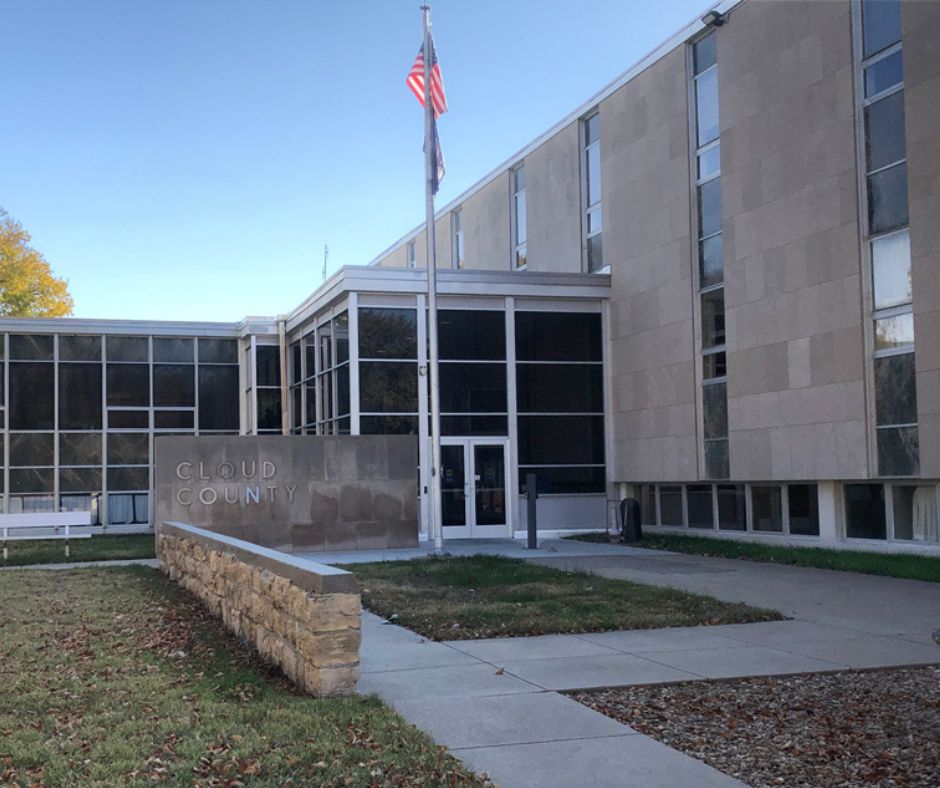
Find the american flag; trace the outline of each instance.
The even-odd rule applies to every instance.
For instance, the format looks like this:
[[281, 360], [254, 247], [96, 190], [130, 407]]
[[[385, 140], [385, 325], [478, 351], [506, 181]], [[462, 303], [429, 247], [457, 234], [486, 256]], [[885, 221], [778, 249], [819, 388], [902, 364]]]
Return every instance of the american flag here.
[[[447, 109], [447, 105], [442, 74], [437, 58], [435, 48], [432, 39], [431, 44], [431, 95], [435, 118], [439, 118]], [[406, 83], [423, 107], [425, 102], [424, 65], [424, 44], [422, 44], [407, 79]]]

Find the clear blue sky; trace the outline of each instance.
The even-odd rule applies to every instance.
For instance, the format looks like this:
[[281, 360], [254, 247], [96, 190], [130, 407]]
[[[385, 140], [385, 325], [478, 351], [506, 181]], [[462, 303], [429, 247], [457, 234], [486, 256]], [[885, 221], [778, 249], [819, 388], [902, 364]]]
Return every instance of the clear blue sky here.
[[[69, 278], [77, 317], [220, 320], [287, 312], [319, 285], [324, 242], [330, 245], [330, 268], [366, 262], [423, 219], [422, 114], [403, 81], [420, 44], [419, 0], [111, 0], [0, 0], [3, 35], [0, 63], [5, 82], [0, 113], [0, 205], [22, 222], [57, 274]], [[439, 124], [448, 169], [437, 204], [448, 201], [568, 113], [705, 8], [709, 0], [441, 0], [433, 5], [434, 32], [451, 110]]]

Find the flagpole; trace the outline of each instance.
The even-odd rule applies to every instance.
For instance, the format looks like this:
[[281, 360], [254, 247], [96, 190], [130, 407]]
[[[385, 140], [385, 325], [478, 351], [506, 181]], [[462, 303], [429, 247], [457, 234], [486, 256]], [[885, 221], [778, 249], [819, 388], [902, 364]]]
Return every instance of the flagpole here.
[[443, 550], [442, 525], [441, 478], [440, 407], [439, 387], [438, 342], [434, 200], [433, 180], [435, 176], [434, 145], [433, 135], [434, 109], [431, 94], [431, 75], [432, 65], [430, 19], [430, 5], [422, 5], [421, 9], [423, 13], [424, 70], [425, 151], [426, 223], [428, 296], [429, 382], [431, 404], [431, 498], [429, 531], [434, 543], [435, 553]]

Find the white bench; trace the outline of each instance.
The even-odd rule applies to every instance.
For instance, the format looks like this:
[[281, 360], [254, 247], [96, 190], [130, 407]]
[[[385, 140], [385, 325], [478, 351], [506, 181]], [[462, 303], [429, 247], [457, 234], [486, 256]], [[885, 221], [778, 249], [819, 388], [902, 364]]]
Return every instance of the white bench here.
[[8, 541], [23, 540], [65, 539], [65, 556], [70, 557], [69, 539], [91, 538], [91, 512], [84, 511], [74, 512], [43, 512], [8, 514], [0, 514], [0, 540], [3, 546], [3, 557], [5, 561], [8, 557]]

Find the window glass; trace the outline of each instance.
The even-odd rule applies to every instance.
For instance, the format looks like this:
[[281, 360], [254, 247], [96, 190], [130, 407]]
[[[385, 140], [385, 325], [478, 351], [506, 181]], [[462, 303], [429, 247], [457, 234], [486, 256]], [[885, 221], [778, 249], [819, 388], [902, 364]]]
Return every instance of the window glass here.
[[237, 364], [238, 360], [237, 349], [237, 340], [231, 339], [200, 338], [198, 342], [198, 358], [200, 363], [216, 363]]
[[703, 379], [707, 381], [713, 379], [725, 377], [727, 373], [726, 360], [726, 354], [723, 350], [719, 352], [708, 353], [703, 356]]
[[148, 494], [144, 493], [136, 494], [117, 494], [108, 496], [108, 519], [110, 524], [144, 524], [149, 521], [148, 508]]
[[654, 525], [658, 524], [658, 517], [656, 504], [655, 485], [651, 484], [638, 485], [638, 497], [641, 508], [641, 522], [645, 525]]
[[148, 339], [144, 337], [110, 336], [106, 338], [107, 355], [108, 361], [115, 361], [130, 362], [141, 361], [145, 362], [149, 360]]
[[179, 362], [192, 363], [194, 359], [193, 339], [189, 338], [153, 338], [153, 353], [155, 362]]
[[904, 110], [904, 91], [899, 91], [874, 103], [865, 108], [866, 148], [868, 171], [877, 170], [906, 158]]
[[668, 526], [684, 526], [682, 498], [682, 490], [681, 486], [666, 486], [664, 485], [659, 487], [659, 496], [661, 525]]
[[62, 468], [59, 472], [60, 490], [64, 493], [98, 491], [102, 489], [102, 470], [99, 466], [94, 468]]
[[519, 438], [519, 464], [545, 464], [549, 465], [602, 464], [604, 460], [604, 421], [602, 416], [518, 416]]
[[728, 415], [726, 389], [726, 383], [721, 383], [711, 383], [703, 386], [703, 408], [704, 438], [707, 440], [728, 437]]
[[441, 359], [470, 360], [502, 360], [506, 359], [505, 314], [501, 311], [440, 310], [438, 314], [439, 352]]
[[52, 335], [30, 335], [10, 334], [10, 358], [16, 360], [53, 361], [53, 353], [54, 339]]
[[441, 415], [441, 434], [446, 435], [484, 435], [504, 436], [508, 434], [508, 417], [504, 415], [450, 415]]
[[599, 113], [596, 113], [585, 119], [584, 124], [585, 145], [587, 146], [599, 141], [600, 123]]
[[717, 234], [700, 242], [699, 246], [700, 254], [700, 269], [701, 287], [704, 288], [723, 283], [723, 240], [721, 234]]
[[871, 233], [886, 232], [907, 225], [909, 217], [908, 205], [906, 164], [902, 163], [879, 172], [868, 177], [869, 193], [869, 221]]
[[717, 144], [699, 153], [697, 158], [698, 162], [698, 169], [697, 176], [699, 180], [703, 180], [720, 172], [720, 144]]
[[[592, 273], [600, 271], [604, 266], [602, 233], [598, 233], [587, 239], [587, 257], [588, 271]], [[599, 209], [596, 215], [600, 215]]]
[[698, 204], [700, 228], [700, 237], [705, 238], [721, 231], [721, 193], [720, 189], [721, 179], [717, 178], [698, 186]]
[[360, 308], [358, 312], [359, 324], [359, 359], [417, 359], [417, 332], [416, 309]]
[[257, 345], [256, 350], [256, 386], [280, 386], [280, 351], [278, 346], [270, 345]]
[[[108, 467], [107, 472], [107, 485], [110, 490], [147, 490], [149, 486], [149, 467], [122, 467], [116, 468]], [[147, 522], [145, 513], [142, 522]]]
[[716, 37], [713, 32], [696, 42], [693, 46], [693, 55], [694, 73], [698, 74], [717, 63], [717, 52]]
[[817, 484], [796, 485], [790, 484], [787, 489], [789, 513], [789, 529], [791, 534], [819, 536], [818, 498]]
[[875, 350], [890, 350], [913, 345], [914, 337], [913, 314], [909, 313], [875, 320]]
[[101, 359], [101, 337], [90, 335], [59, 335], [59, 360], [64, 361], [97, 361]]
[[439, 364], [440, 376], [440, 395], [441, 411], [451, 413], [494, 412], [498, 413], [507, 411], [506, 363], [457, 363], [449, 362]]
[[590, 144], [586, 150], [586, 168], [587, 206], [593, 206], [597, 204], [601, 201], [601, 169], [600, 148], [599, 144]]
[[61, 465], [100, 465], [102, 461], [102, 433], [59, 433], [59, 460]]
[[781, 488], [778, 486], [752, 486], [752, 495], [753, 530], [767, 532], [783, 532]]
[[728, 439], [724, 439], [704, 440], [704, 446], [706, 477], [713, 479], [727, 479], [730, 475], [730, 469], [729, 448]]
[[299, 340], [294, 342], [290, 346], [291, 372], [291, 384], [295, 384], [303, 380], [302, 365], [302, 354], [301, 343]]
[[149, 427], [149, 412], [142, 410], [127, 411], [121, 410], [109, 410], [108, 415], [108, 428], [131, 429], [139, 428], [146, 429]]
[[281, 421], [282, 416], [281, 409], [281, 391], [276, 389], [258, 389], [257, 393], [257, 426], [258, 430], [281, 431], [282, 426]]
[[107, 366], [107, 404], [115, 406], [150, 406], [150, 383], [149, 366], [145, 364], [109, 364]]
[[563, 365], [535, 364], [519, 363], [516, 368], [518, 411], [523, 412], [579, 412], [586, 413], [603, 411], [603, 378], [601, 365], [594, 364], [586, 365], [567, 364]]
[[52, 429], [54, 425], [54, 365], [40, 362], [10, 362], [9, 367], [9, 429], [33, 430]]
[[520, 466], [519, 473], [519, 488], [521, 493], [525, 490], [526, 480], [526, 475], [531, 472], [536, 474], [536, 488], [539, 495], [554, 494], [603, 494], [605, 490], [605, 469], [601, 467], [530, 467]]
[[726, 340], [725, 335], [725, 316], [723, 294], [723, 289], [703, 293], [701, 297], [702, 341], [703, 348], [709, 348], [724, 345]]
[[876, 431], [879, 475], [888, 477], [895, 476], [916, 476], [919, 472], [919, 440], [918, 431], [916, 425], [906, 427], [879, 427]]
[[871, 243], [873, 267], [875, 309], [880, 309], [912, 302], [912, 296], [910, 238], [909, 231], [905, 230], [885, 237], [874, 239]]
[[150, 461], [149, 446], [149, 433], [119, 433], [109, 432], [107, 436], [107, 465], [149, 465]]
[[360, 434], [418, 434], [418, 416], [398, 416], [389, 415], [385, 416], [360, 416]]
[[194, 427], [194, 421], [195, 413], [191, 410], [167, 410], [154, 412], [154, 425], [155, 429], [181, 429], [192, 430]]
[[879, 484], [846, 484], [844, 488], [846, 520], [846, 534], [850, 538], [886, 539], [886, 522], [884, 488]]
[[719, 137], [718, 69], [713, 69], [697, 77], [695, 83], [697, 122], [697, 146], [702, 146]]
[[417, 365], [412, 362], [362, 362], [360, 366], [360, 410], [364, 413], [414, 413], [418, 412], [417, 395]]
[[337, 396], [337, 415], [342, 416], [350, 413], [349, 364], [340, 367], [336, 370]]
[[875, 382], [876, 415], [877, 425], [913, 424], [917, 422], [917, 414], [914, 353], [875, 358], [874, 362]]
[[195, 388], [194, 367], [190, 365], [180, 365], [161, 364], [153, 366], [153, 382], [154, 406], [185, 406], [192, 407], [195, 403]]
[[521, 361], [601, 361], [602, 357], [600, 314], [536, 312], [517, 312], [515, 318], [517, 359]]
[[349, 345], [348, 314], [344, 312], [335, 317], [332, 321], [335, 340], [336, 365], [349, 361]]
[[866, 58], [900, 40], [901, 36], [900, 0], [862, 0], [863, 51]]
[[10, 453], [9, 458], [11, 466], [49, 466], [54, 464], [54, 433], [33, 433], [17, 434], [10, 434]]
[[234, 366], [205, 367], [199, 366], [199, 430], [237, 430], [239, 421], [238, 410], [238, 367]]
[[75, 363], [60, 363], [58, 369], [59, 403], [59, 429], [93, 429], [100, 430], [102, 426], [102, 372], [100, 364]]
[[718, 527], [722, 530], [729, 530], [746, 531], [746, 510], [745, 489], [744, 485], [717, 485], [718, 519], [719, 517]]
[[705, 528], [710, 529], [714, 527], [714, 521], [712, 491], [711, 485], [695, 485], [689, 484], [687, 488], [688, 526], [692, 528]]
[[[54, 489], [54, 468], [33, 468], [13, 469], [9, 470], [11, 493], [52, 493]], [[23, 507], [22, 511], [29, 511]]]
[[923, 485], [921, 486], [893, 486], [892, 493], [894, 520], [894, 538], [902, 540], [915, 540], [935, 543], [940, 541], [940, 524], [938, 520], [937, 489], [933, 486]]
[[883, 58], [865, 69], [865, 96], [868, 98], [897, 85], [903, 81], [903, 67], [902, 52], [899, 50]]

